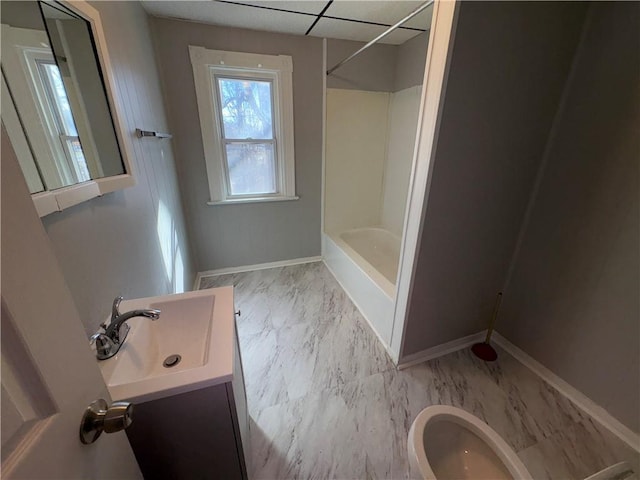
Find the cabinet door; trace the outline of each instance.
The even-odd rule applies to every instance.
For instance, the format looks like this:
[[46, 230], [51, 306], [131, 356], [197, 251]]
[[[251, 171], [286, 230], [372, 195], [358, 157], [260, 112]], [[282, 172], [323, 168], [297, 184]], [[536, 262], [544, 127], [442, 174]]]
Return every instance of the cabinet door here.
[[218, 478], [232, 480], [245, 478], [238, 455], [235, 439], [235, 428], [230, 409], [230, 401], [227, 392], [227, 384], [222, 384], [143, 403], [136, 404], [135, 420], [126, 431], [143, 474], [145, 478], [174, 480], [187, 479]]
[[236, 327], [234, 337], [235, 341], [234, 350], [233, 381], [228, 386], [228, 390], [234, 423], [237, 427], [236, 441], [240, 459], [244, 466], [244, 471], [246, 476], [251, 470], [251, 451], [250, 426], [246, 394], [239, 342]]

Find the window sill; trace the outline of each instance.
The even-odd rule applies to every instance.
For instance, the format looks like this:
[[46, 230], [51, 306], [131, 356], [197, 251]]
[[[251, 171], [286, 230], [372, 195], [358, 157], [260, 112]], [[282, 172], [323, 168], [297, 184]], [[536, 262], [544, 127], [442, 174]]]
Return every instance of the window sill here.
[[297, 196], [279, 196], [275, 197], [261, 197], [241, 199], [233, 199], [221, 201], [208, 201], [207, 205], [211, 206], [226, 205], [240, 204], [253, 203], [273, 202], [286, 201], [294, 201], [300, 198]]

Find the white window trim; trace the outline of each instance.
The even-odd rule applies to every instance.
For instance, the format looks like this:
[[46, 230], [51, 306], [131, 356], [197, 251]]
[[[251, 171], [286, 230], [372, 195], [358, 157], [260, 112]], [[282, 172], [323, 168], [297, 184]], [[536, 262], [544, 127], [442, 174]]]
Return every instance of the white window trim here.
[[[197, 46], [188, 46], [194, 75], [194, 79], [210, 194], [208, 205], [218, 205], [289, 200], [296, 200], [295, 184], [293, 112], [292, 57], [283, 55], [265, 55], [211, 50]], [[265, 72], [265, 78], [272, 79], [276, 101], [274, 105], [276, 124], [278, 179], [278, 194], [245, 196], [230, 196], [227, 189], [221, 130], [221, 126], [216, 111], [217, 100], [215, 86], [212, 82], [216, 72], [256, 78], [257, 72]]]
[[[48, 100], [42, 80], [37, 70], [36, 61], [41, 60], [52, 62], [54, 58], [49, 47], [43, 47], [40, 43], [47, 43], [48, 39], [45, 32], [13, 27], [2, 24], [2, 39], [10, 39], [3, 50], [3, 72], [12, 88], [12, 96], [16, 103], [16, 109], [23, 118], [25, 131], [37, 158], [64, 158], [65, 154], [59, 141], [54, 119], [48, 114]], [[57, 162], [41, 162], [40, 167], [44, 183], [49, 190], [60, 188], [75, 181], [65, 161], [63, 165]]]

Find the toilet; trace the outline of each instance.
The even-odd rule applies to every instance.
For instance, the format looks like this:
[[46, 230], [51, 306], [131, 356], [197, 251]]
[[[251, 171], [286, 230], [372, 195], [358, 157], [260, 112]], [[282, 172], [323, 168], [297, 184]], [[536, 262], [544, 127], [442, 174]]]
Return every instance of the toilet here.
[[475, 416], [459, 408], [442, 405], [434, 405], [426, 408], [420, 412], [412, 424], [408, 438], [408, 449], [412, 478], [433, 479], [471, 479], [478, 480], [519, 479], [532, 480], [531, 476], [514, 451], [507, 444], [491, 427]]

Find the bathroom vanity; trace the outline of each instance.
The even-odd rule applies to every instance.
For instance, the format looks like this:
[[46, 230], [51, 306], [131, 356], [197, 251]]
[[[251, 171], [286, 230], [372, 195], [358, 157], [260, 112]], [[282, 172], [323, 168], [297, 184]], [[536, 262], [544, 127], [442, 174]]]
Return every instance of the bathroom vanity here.
[[232, 286], [174, 295], [122, 302], [122, 309], [154, 308], [161, 311], [160, 318], [153, 322], [145, 318], [129, 320], [131, 331], [117, 356], [99, 363], [113, 400], [126, 400], [134, 403], [133, 422], [126, 432], [144, 477], [156, 479], [203, 478], [248, 479], [250, 454], [249, 420], [239, 344], [236, 330]]

